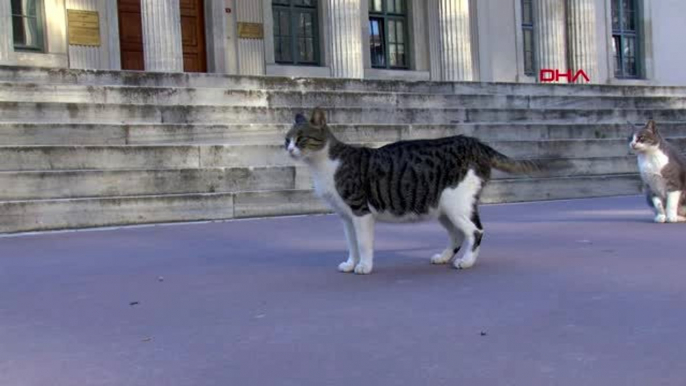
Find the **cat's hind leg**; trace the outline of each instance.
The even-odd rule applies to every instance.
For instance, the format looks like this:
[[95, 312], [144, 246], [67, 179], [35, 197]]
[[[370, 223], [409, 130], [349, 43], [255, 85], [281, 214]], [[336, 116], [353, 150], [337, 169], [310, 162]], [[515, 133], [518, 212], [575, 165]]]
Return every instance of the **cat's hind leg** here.
[[351, 218], [343, 218], [344, 228], [349, 252], [349, 256], [347, 260], [339, 264], [338, 270], [345, 273], [352, 272], [355, 268], [359, 261], [359, 251], [355, 233], [355, 229]]
[[436, 264], [447, 264], [457, 253], [459, 251], [464, 239], [464, 237], [460, 230], [453, 224], [447, 216], [442, 215], [438, 218], [440, 223], [447, 231], [449, 236], [450, 242], [447, 248], [442, 253], [436, 254], [431, 258], [431, 263]]
[[686, 221], [686, 218], [678, 214], [682, 193], [681, 191], [672, 191], [667, 193], [666, 206], [665, 210], [666, 214], [666, 222], [672, 223], [677, 222], [681, 222]]
[[454, 267], [460, 269], [470, 268], [475, 264], [479, 254], [480, 246], [484, 231], [480, 219], [477, 206], [482, 184], [482, 179], [477, 176], [471, 169], [456, 188], [445, 190], [441, 198], [441, 208], [443, 213], [457, 228], [464, 235], [464, 240], [461, 247], [462, 256], [453, 262]]
[[370, 214], [362, 216], [352, 216], [352, 222], [355, 233], [355, 237], [359, 253], [359, 260], [354, 269], [355, 274], [368, 274], [372, 272], [373, 266], [373, 262], [374, 226], [374, 217]]
[[679, 204], [677, 213], [678, 215], [686, 218], [686, 191], [683, 191], [681, 197], [680, 203]]
[[461, 258], [455, 260], [453, 264], [456, 269], [464, 269], [472, 267], [476, 262], [480, 251], [480, 247], [484, 232], [480, 219], [477, 206], [475, 204], [473, 209], [469, 215], [463, 215], [456, 217], [456, 222], [458, 227], [464, 235], [464, 241], [462, 247], [464, 250]]

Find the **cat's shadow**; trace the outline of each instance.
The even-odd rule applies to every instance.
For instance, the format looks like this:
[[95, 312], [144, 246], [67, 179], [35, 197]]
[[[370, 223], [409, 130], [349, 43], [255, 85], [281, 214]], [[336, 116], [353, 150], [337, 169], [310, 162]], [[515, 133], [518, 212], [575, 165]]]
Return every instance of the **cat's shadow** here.
[[[374, 269], [371, 277], [377, 277], [380, 281], [399, 282], [405, 282], [414, 281], [417, 277], [440, 276], [448, 274], [466, 274], [474, 270], [457, 270], [452, 265], [452, 261], [448, 264], [435, 265], [430, 263], [430, 256], [441, 251], [439, 249], [423, 248], [419, 248], [387, 249], [382, 249], [375, 252], [374, 263]], [[312, 255], [311, 259], [320, 259], [322, 263], [317, 266], [328, 267], [334, 270], [341, 261], [340, 257], [344, 255], [346, 251], [340, 251], [340, 253], [327, 253], [326, 256], [318, 255]], [[347, 273], [335, 272], [341, 275], [359, 278], [368, 276], [370, 275], [358, 275], [351, 273]], [[423, 252], [421, 257], [416, 254], [408, 254], [405, 252], [416, 252], [419, 251]]]
[[[620, 223], [624, 224], [629, 223], [655, 223], [651, 218], [644, 218], [646, 219], [638, 218], [612, 217], [594, 218], [584, 218], [580, 217], [578, 218], [556, 219], [549, 219], [545, 222], [554, 223], [603, 223], [616, 224]], [[534, 219], [530, 219], [528, 220], [523, 220], [517, 221], [523, 223], [539, 223], [542, 221]]]

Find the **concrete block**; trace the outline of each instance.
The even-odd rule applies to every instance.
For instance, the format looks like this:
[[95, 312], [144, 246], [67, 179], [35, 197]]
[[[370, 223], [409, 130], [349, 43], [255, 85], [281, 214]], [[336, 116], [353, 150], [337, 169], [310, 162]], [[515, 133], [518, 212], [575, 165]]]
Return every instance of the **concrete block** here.
[[200, 164], [200, 149], [196, 146], [45, 146], [43, 147], [0, 147], [0, 170], [5, 171], [38, 170], [137, 169], [177, 169], [198, 168]]
[[225, 145], [223, 146], [204, 146], [200, 147], [201, 166], [206, 167], [236, 167], [259, 166], [282, 165], [290, 166], [294, 164], [293, 160], [290, 158], [282, 145]]
[[319, 213], [326, 213], [330, 211], [328, 207], [318, 198], [314, 194], [312, 190], [295, 190], [291, 191], [267, 192], [244, 192], [236, 194], [235, 203], [235, 212], [234, 214], [236, 218], [257, 217]]
[[277, 190], [293, 189], [295, 185], [295, 168], [287, 167], [251, 168], [176, 169], [162, 170], [87, 170], [65, 171], [9, 172], [0, 172], [0, 200], [18, 200], [64, 198], [153, 195], [203, 193], [222, 193], [242, 191]]
[[233, 194], [204, 194], [126, 197], [60, 200], [18, 201], [0, 202], [0, 233], [11, 233], [31, 231], [38, 231], [126, 225], [172, 222], [221, 220], [233, 218]]
[[582, 198], [628, 195], [634, 195], [640, 193], [642, 184], [638, 175], [606, 175], [604, 176], [566, 177], [556, 178], [519, 179], [505, 180], [495, 180], [487, 185], [482, 196], [482, 203], [501, 203], [546, 200]]

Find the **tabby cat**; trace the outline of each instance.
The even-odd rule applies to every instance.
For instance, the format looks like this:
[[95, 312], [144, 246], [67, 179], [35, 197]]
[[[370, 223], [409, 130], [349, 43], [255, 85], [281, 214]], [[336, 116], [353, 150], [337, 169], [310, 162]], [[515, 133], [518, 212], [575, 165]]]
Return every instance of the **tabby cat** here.
[[648, 203], [653, 209], [655, 213], [654, 221], [660, 223], [686, 221], [686, 157], [676, 148], [662, 138], [654, 121], [650, 119], [645, 126], [635, 131], [630, 138], [630, 147], [637, 155], [638, 166], [644, 185]]
[[461, 255], [455, 258], [453, 265], [459, 269], [470, 268], [476, 263], [484, 231], [478, 212], [479, 197], [494, 168], [511, 173], [529, 173], [538, 169], [538, 165], [530, 161], [515, 161], [473, 138], [462, 135], [430, 140], [399, 141], [376, 149], [349, 145], [338, 141], [327, 126], [325, 114], [321, 109], [315, 109], [309, 120], [300, 113], [295, 118], [295, 123], [286, 135], [285, 147], [292, 158], [304, 161], [311, 170], [316, 191], [343, 220], [350, 257], [338, 266], [339, 271], [369, 274], [373, 268], [374, 221], [411, 222], [436, 218], [449, 234], [450, 243], [443, 252], [432, 257], [431, 262], [435, 264], [447, 264], [461, 251]]

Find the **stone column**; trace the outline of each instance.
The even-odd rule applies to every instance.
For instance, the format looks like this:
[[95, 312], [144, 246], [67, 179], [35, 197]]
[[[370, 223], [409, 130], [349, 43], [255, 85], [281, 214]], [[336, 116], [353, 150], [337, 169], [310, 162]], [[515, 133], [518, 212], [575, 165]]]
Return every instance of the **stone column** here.
[[[596, 46], [596, 27], [595, 0], [568, 0], [567, 16], [568, 24], [569, 69], [574, 73], [582, 69], [589, 77], [592, 83], [598, 83], [598, 60]], [[585, 80], [580, 79], [576, 82], [585, 82]]]
[[[237, 42], [238, 73], [242, 75], [255, 75], [259, 76], [265, 74], [265, 49], [264, 38], [248, 38], [238, 37]], [[234, 1], [234, 5], [236, 20], [239, 26], [243, 23], [253, 23], [262, 25], [264, 34], [264, 23], [263, 2], [258, 0], [243, 0], [239, 1]], [[270, 1], [267, 6], [272, 7]]]
[[360, 0], [328, 0], [328, 14], [329, 34], [331, 41], [331, 73], [334, 78], [355, 78], [360, 79], [364, 77], [364, 66], [362, 50], [362, 25]]
[[226, 4], [225, 0], [209, 0], [204, 2], [205, 11], [204, 15], [206, 24], [206, 35], [209, 42], [208, 47], [207, 54], [208, 72], [217, 73], [228, 73], [227, 58], [227, 51], [228, 47], [227, 40], [227, 21]]
[[14, 52], [13, 47], [12, 17], [11, 19], [11, 6], [9, 1], [0, 1], [0, 64], [10, 64]]
[[[567, 71], [565, 29], [565, 4], [564, 0], [538, 0], [534, 2], [534, 41], [536, 56], [537, 70], [544, 69], [558, 70], [562, 73]], [[561, 78], [560, 82], [566, 82], [566, 78]]]
[[427, 18], [427, 28], [429, 36], [429, 62], [431, 78], [432, 81], [440, 81], [442, 78], [442, 68], [441, 59], [442, 55], [440, 31], [440, 27], [436, 21], [439, 19], [438, 2], [440, 0], [427, 0], [426, 14]]
[[438, 20], [440, 32], [441, 65], [442, 80], [449, 81], [469, 81], [474, 80], [474, 73], [472, 51], [471, 22], [470, 5], [468, 0], [438, 0], [438, 6], [439, 16]]
[[179, 0], [142, 0], [141, 5], [144, 47], [144, 58], [146, 71], [169, 72], [183, 72], [183, 62], [180, 11]]

